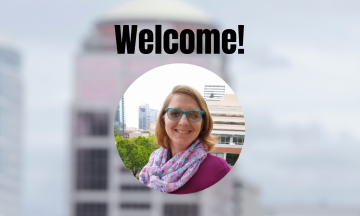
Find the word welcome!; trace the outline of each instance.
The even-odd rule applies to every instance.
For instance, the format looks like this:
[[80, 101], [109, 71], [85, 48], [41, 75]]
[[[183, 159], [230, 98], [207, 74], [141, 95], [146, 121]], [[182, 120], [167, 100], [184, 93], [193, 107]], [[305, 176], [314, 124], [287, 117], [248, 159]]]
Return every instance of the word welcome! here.
[[[233, 29], [226, 29], [220, 34], [219, 30], [215, 29], [197, 29], [196, 34], [190, 29], [185, 29], [180, 32], [180, 41], [175, 39], [179, 39], [178, 31], [174, 29], [168, 29], [162, 34], [161, 25], [155, 25], [155, 35], [151, 29], [144, 29], [139, 32], [139, 42], [138, 40], [139, 51], [144, 54], [149, 54], [153, 52], [155, 47], [155, 54], [161, 54], [163, 49], [168, 54], [173, 54], [178, 52], [179, 48], [182, 53], [187, 54], [191, 54], [196, 50], [196, 54], [212, 54], [212, 49], [214, 54], [220, 54], [220, 43], [223, 52], [226, 54], [233, 54], [237, 50], [239, 54], [244, 54], [244, 49], [238, 49], [236, 43], [238, 38], [238, 46], [243, 46], [244, 25], [238, 25], [238, 36]], [[136, 45], [137, 33], [137, 25], [131, 25], [131, 32], [128, 24], [123, 26], [122, 30], [120, 25], [115, 25], [115, 30], [117, 49], [118, 54], [126, 54], [125, 49], [128, 54], [134, 54]], [[195, 45], [195, 39], [196, 41], [196, 48]]]

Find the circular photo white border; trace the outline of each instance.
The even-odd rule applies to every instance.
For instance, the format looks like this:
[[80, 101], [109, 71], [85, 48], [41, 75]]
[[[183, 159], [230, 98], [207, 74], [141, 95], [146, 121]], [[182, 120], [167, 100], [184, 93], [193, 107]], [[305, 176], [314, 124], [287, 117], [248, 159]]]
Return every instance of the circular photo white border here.
[[[141, 105], [148, 104], [148, 108], [160, 111], [167, 96], [171, 93], [173, 88], [178, 85], [186, 85], [195, 89], [204, 97], [206, 85], [225, 86], [224, 94], [227, 98], [226, 105], [215, 105], [220, 101], [210, 101], [206, 103], [222, 108], [212, 110], [218, 110], [216, 117], [220, 125], [223, 124], [224, 128], [221, 134], [221, 129], [213, 128], [213, 135], [219, 135], [219, 143], [215, 145], [215, 149], [211, 151], [212, 155], [218, 156], [224, 159], [225, 163], [228, 163], [230, 167], [234, 166], [241, 152], [245, 137], [245, 125], [244, 116], [239, 101], [231, 87], [220, 77], [207, 69], [195, 65], [180, 63], [175, 63], [161, 66], [148, 71], [133, 82], [126, 91], [123, 96], [126, 122], [126, 129], [130, 128], [139, 129], [139, 109]], [[124, 138], [131, 138], [129, 132], [124, 134]], [[236, 126], [244, 124], [238, 128], [238, 133], [236, 133]], [[151, 128], [145, 129], [148, 134], [152, 134], [149, 131]], [[227, 112], [234, 109], [234, 113]], [[228, 117], [229, 122], [225, 122]], [[133, 173], [134, 177], [139, 177]], [[243, 131], [239, 130], [242, 126]], [[140, 133], [141, 129], [136, 132]], [[215, 125], [214, 117], [212, 117], [214, 122]], [[152, 128], [154, 133], [155, 128]], [[223, 151], [218, 150], [223, 148]], [[239, 117], [239, 119], [234, 119]], [[131, 169], [127, 167], [130, 171]]]

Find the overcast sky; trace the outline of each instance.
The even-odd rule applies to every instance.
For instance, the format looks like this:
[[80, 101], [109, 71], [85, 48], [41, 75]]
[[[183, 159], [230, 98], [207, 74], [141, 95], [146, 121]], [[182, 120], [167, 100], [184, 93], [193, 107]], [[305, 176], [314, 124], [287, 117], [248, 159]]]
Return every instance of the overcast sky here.
[[[138, 118], [139, 106], [144, 103], [149, 105], [150, 108], [160, 110], [166, 97], [172, 90], [175, 85], [187, 85], [193, 87], [202, 95], [204, 95], [204, 85], [225, 85], [225, 94], [235, 94], [224, 80], [212, 72], [197, 66], [186, 64], [172, 64], [159, 67], [146, 73], [137, 79], [126, 91], [124, 95], [125, 97], [125, 111], [127, 127], [138, 127], [139, 118]], [[156, 85], [159, 81], [161, 81], [161, 85]]]
[[[360, 2], [352, 0], [286, 1], [277, 0], [265, 1], [223, 1], [211, 2], [198, 0], [191, 3], [212, 17], [219, 27], [236, 29], [238, 24], [245, 24], [244, 43], [245, 55], [229, 55], [227, 68], [231, 78], [227, 80], [242, 105], [245, 117], [247, 134], [244, 147], [236, 167], [241, 177], [259, 189], [261, 200], [265, 205], [297, 204], [360, 205], [360, 157], [356, 154], [360, 149], [360, 136], [358, 123], [360, 119], [360, 39]], [[0, 1], [0, 30], [16, 41], [23, 56], [23, 65], [25, 128], [23, 156], [24, 172], [24, 215], [34, 216], [45, 215], [67, 215], [65, 211], [68, 201], [68, 179], [69, 117], [70, 103], [73, 98], [74, 62], [85, 36], [89, 34], [96, 21], [101, 15], [124, 1], [106, 0], [102, 1], [66, 0], [47, 1], [43, 0]]]

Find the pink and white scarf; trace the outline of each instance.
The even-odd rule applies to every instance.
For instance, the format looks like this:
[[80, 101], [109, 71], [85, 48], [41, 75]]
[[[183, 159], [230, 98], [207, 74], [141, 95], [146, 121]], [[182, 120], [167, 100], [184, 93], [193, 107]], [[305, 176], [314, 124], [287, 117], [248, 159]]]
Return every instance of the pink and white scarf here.
[[184, 185], [196, 172], [201, 164], [207, 156], [207, 151], [199, 140], [197, 140], [185, 151], [181, 152], [177, 154], [168, 161], [167, 162], [168, 149], [160, 148], [154, 151], [151, 155], [148, 163], [142, 169], [139, 176], [139, 180], [146, 185], [159, 191], [168, 193], [176, 190]]

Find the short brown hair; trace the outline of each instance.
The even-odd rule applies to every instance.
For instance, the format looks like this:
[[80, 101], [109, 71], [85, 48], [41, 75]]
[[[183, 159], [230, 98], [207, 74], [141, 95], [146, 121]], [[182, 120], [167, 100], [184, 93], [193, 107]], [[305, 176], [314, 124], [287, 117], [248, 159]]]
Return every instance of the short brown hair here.
[[166, 113], [166, 109], [168, 106], [174, 94], [185, 94], [192, 97], [198, 104], [200, 108], [204, 113], [202, 117], [203, 121], [202, 124], [202, 128], [197, 139], [199, 139], [207, 150], [211, 151], [218, 142], [218, 137], [211, 134], [213, 127], [213, 121], [208, 108], [205, 100], [199, 92], [195, 89], [189, 86], [183, 85], [178, 85], [173, 88], [171, 93], [167, 96], [161, 109], [157, 121], [155, 129], [155, 134], [159, 145], [164, 148], [169, 148], [169, 143], [170, 139], [166, 132], [165, 128], [165, 124], [164, 117]]

